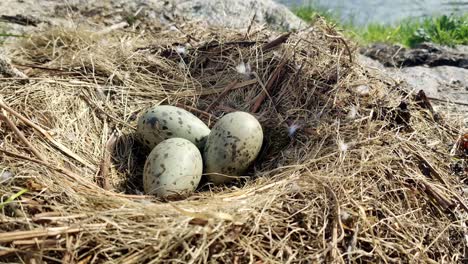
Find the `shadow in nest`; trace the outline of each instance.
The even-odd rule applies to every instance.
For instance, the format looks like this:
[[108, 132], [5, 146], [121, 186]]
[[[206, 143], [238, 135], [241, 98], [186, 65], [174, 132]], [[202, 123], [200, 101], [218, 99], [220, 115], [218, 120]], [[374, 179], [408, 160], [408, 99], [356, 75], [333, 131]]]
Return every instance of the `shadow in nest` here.
[[260, 176], [262, 171], [267, 171], [278, 166], [278, 163], [282, 156], [282, 151], [292, 146], [294, 141], [293, 137], [289, 136], [287, 128], [280, 126], [275, 126], [271, 124], [267, 124], [263, 123], [262, 125], [264, 136], [262, 146], [257, 157], [242, 176], [238, 179], [221, 185], [216, 186], [212, 183], [208, 181], [207, 177], [204, 176], [201, 181], [197, 190], [199, 192], [207, 191], [215, 189], [220, 186], [227, 188], [236, 187], [241, 188], [250, 180], [254, 180]]
[[150, 149], [143, 145], [136, 137], [135, 133], [131, 133], [122, 135], [118, 138], [114, 146], [112, 154], [112, 162], [117, 171], [125, 177], [124, 183], [120, 186], [121, 190], [128, 194], [143, 194], [143, 170], [147, 155], [150, 153]]

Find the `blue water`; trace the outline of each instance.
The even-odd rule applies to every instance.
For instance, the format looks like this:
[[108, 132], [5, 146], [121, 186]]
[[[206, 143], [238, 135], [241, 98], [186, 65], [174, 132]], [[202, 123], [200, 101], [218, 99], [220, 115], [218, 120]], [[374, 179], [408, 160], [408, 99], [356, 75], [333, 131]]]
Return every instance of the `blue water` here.
[[410, 17], [422, 17], [432, 15], [449, 14], [453, 13], [462, 14], [468, 12], [468, 0], [412, 0], [407, 1], [403, 0], [393, 0], [391, 1], [381, 0], [296, 0], [275, 0], [290, 7], [305, 5], [314, 5], [339, 14], [342, 20], [355, 23], [355, 24], [362, 25], [375, 22], [385, 24], [391, 24]]

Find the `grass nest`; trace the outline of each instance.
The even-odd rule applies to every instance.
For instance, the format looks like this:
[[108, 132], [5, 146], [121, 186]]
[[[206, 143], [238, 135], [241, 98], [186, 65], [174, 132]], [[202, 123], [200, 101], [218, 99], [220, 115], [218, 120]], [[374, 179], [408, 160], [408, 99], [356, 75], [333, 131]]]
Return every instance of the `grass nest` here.
[[[51, 28], [9, 47], [14, 66], [25, 72], [28, 78], [3, 78], [0, 84], [2, 113], [0, 159], [1, 172], [0, 259], [13, 262], [114, 263], [203, 263], [207, 262], [234, 263], [393, 263], [461, 263], [467, 260], [467, 222], [466, 172], [462, 167], [464, 156], [457, 141], [464, 132], [462, 122], [446, 118], [435, 111], [422, 93], [415, 94], [407, 91], [402, 84], [358, 63], [354, 45], [341, 37], [339, 33], [319, 19], [311, 28], [287, 34], [268, 31], [254, 25], [247, 32], [205, 27], [195, 23], [186, 23], [176, 28], [163, 28], [150, 32], [122, 30], [99, 31], [83, 28]], [[169, 201], [143, 195], [141, 183], [143, 162], [148, 153], [133, 137], [138, 114], [145, 108], [157, 104], [170, 104], [188, 109], [211, 126], [221, 115], [234, 111], [246, 111], [255, 115], [264, 127], [265, 139], [261, 154], [246, 176], [227, 186], [214, 186], [205, 181], [192, 196], [183, 199]]]

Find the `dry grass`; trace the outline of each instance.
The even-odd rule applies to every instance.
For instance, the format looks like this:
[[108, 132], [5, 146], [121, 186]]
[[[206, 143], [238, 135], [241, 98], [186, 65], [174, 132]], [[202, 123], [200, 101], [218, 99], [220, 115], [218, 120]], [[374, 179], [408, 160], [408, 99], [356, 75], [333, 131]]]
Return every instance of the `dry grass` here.
[[[22, 42], [14, 48], [14, 63], [28, 75], [30, 79], [4, 78], [0, 84], [4, 120], [12, 120], [13, 126], [1, 122], [0, 168], [2, 172], [0, 191], [3, 203], [0, 222], [0, 258], [6, 261], [84, 263], [157, 263], [161, 262], [188, 263], [220, 262], [225, 263], [392, 263], [453, 263], [466, 261], [467, 249], [465, 174], [455, 174], [450, 167], [456, 155], [456, 141], [464, 131], [461, 123], [441, 118], [402, 89], [401, 85], [355, 62], [353, 46], [339, 38], [334, 30], [318, 21], [315, 27], [271, 41], [281, 35], [254, 27], [249, 34], [184, 24], [179, 31], [97, 33], [81, 29], [50, 29]], [[132, 138], [137, 114], [146, 107], [160, 103], [184, 106], [210, 125], [224, 113], [236, 110], [253, 111], [264, 127], [266, 140], [261, 156], [248, 177], [231, 186], [215, 187], [205, 182], [194, 195], [184, 200], [164, 201], [141, 195], [141, 173], [146, 151]], [[246, 74], [237, 73], [236, 67], [240, 62], [249, 63], [253, 71]], [[190, 44], [183, 53], [176, 53], [177, 45]], [[22, 140], [14, 130], [14, 125], [26, 137]], [[291, 137], [287, 132], [297, 127], [297, 131]], [[113, 134], [119, 136], [112, 148]], [[362, 84], [370, 88], [367, 94]]]

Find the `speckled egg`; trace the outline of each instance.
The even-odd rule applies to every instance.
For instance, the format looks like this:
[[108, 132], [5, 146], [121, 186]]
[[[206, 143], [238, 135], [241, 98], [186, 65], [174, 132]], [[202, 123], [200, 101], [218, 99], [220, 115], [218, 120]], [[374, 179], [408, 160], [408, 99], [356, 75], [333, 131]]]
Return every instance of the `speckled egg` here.
[[144, 167], [143, 176], [143, 180], [144, 190], [146, 194], [151, 194], [163, 197], [174, 195], [183, 195], [193, 192], [199, 184], [202, 175], [203, 167], [202, 157], [198, 148], [188, 140], [180, 138], [171, 138], [160, 143], [152, 150], [147, 159]]
[[151, 149], [155, 147], [159, 143], [166, 139], [178, 137], [186, 139], [193, 143], [200, 149], [204, 146], [206, 137], [210, 134], [210, 130], [198, 117], [183, 109], [168, 105], [159, 105], [148, 109], [138, 118], [137, 134], [142, 143]]
[[203, 153], [204, 157], [206, 174], [210, 180], [217, 184], [232, 181], [237, 177], [226, 177], [229, 176], [241, 176], [256, 158], [260, 151], [263, 140], [263, 133], [261, 125], [255, 117], [245, 112], [233, 112], [222, 117], [213, 127], [210, 134], [207, 138], [205, 148]]

